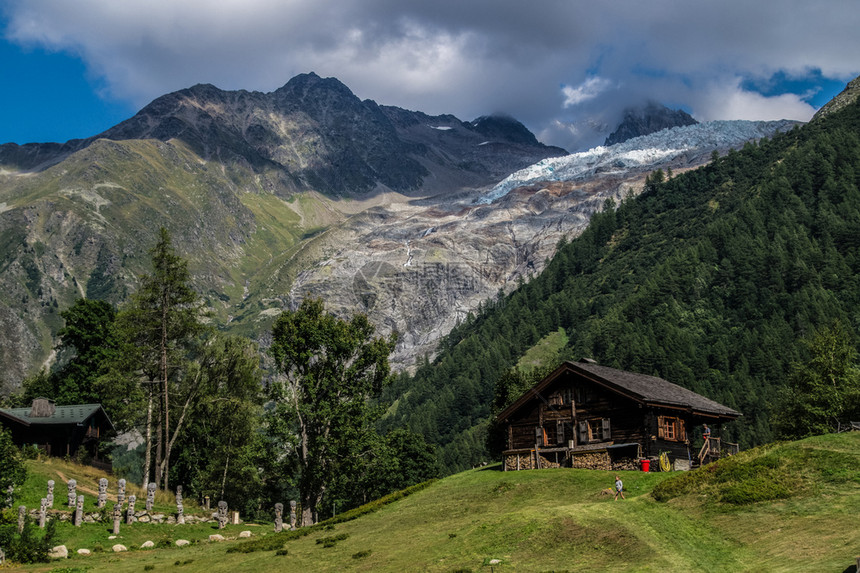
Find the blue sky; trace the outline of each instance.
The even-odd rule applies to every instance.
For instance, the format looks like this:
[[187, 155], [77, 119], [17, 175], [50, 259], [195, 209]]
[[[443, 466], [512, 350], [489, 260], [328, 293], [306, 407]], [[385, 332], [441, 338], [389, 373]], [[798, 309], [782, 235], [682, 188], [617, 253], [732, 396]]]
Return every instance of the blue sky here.
[[97, 78], [91, 78], [87, 73], [85, 64], [79, 59], [66, 53], [58, 52], [51, 53], [39, 48], [24, 48], [0, 39], [0, 74], [7, 79], [0, 93], [0, 143], [11, 142], [19, 143], [56, 141], [61, 142], [76, 138], [84, 138], [98, 133], [133, 115], [137, 111], [131, 102], [100, 96], [104, 91], [103, 83]]
[[524, 3], [519, 0], [368, 0], [346, 3], [333, 0], [294, 0], [288, 3], [268, 0], [75, 0], [5, 0], [0, 7], [0, 64], [4, 83], [0, 95], [0, 142], [62, 141], [94, 135], [129, 117], [157, 96], [203, 82], [222, 88], [273, 91], [297, 74], [310, 71], [340, 79], [360, 97], [433, 114], [451, 113], [466, 121], [493, 112], [505, 112], [524, 122], [543, 141], [575, 150], [599, 143], [627, 107], [651, 99], [684, 109], [699, 119], [807, 119], [860, 72], [860, 5], [854, 0], [831, 0], [822, 4], [793, 0], [753, 3], [737, 0], [708, 4], [677, 0], [595, 2], [554, 0]]

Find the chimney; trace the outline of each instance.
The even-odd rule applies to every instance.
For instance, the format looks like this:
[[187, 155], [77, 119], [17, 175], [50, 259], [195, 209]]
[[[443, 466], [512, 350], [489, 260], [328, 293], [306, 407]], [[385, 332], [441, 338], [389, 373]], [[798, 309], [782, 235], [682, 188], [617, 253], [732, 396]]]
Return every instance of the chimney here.
[[34, 418], [36, 417], [43, 418], [51, 417], [55, 413], [56, 407], [54, 401], [44, 398], [34, 398], [29, 416], [29, 417]]

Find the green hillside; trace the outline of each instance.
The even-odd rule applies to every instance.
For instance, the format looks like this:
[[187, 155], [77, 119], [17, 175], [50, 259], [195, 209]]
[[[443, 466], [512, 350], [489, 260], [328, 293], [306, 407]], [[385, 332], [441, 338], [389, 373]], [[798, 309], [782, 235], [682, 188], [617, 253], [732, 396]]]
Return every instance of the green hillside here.
[[850, 331], [855, 346], [860, 307], [860, 108], [857, 102], [805, 126], [732, 152], [704, 167], [666, 180], [662, 171], [650, 176], [644, 193], [593, 217], [585, 233], [561, 247], [544, 272], [509, 295], [487, 302], [479, 312], [450, 333], [433, 363], [422, 366], [414, 376], [401, 376], [388, 395], [399, 400], [386, 421], [392, 427], [405, 424], [441, 446], [442, 461], [450, 472], [461, 470], [488, 458], [483, 440], [496, 380], [542, 338], [562, 328], [569, 338], [558, 359], [594, 358], [600, 364], [662, 377], [742, 412], [745, 417], [726, 428], [725, 437], [746, 447], [772, 441], [771, 414], [780, 388], [785, 385], [793, 362], [806, 358], [801, 339], [836, 320]]
[[[146, 538], [161, 543], [159, 548], [116, 554], [106, 551], [85, 557], [74, 554], [79, 547], [110, 546], [107, 528], [95, 523], [78, 529], [63, 524], [59, 533], [74, 555], [62, 563], [25, 567], [30, 571], [257, 571], [271, 569], [295, 571], [618, 571], [843, 571], [860, 553], [860, 529], [851, 526], [860, 497], [860, 433], [829, 435], [759, 448], [692, 472], [664, 473], [621, 472], [628, 498], [616, 501], [601, 491], [612, 486], [613, 473], [570, 469], [500, 472], [496, 466], [459, 473], [354, 520], [316, 528], [307, 535], [271, 534], [271, 524], [230, 526], [225, 536], [235, 538], [240, 530], [251, 530], [252, 540], [205, 541], [214, 530], [212, 524], [189, 526], [138, 524], [123, 527], [118, 541], [137, 548]], [[738, 497], [737, 492], [759, 493], [772, 482], [777, 485], [759, 501]], [[172, 542], [182, 537], [193, 543], [178, 549]]]
[[346, 219], [337, 202], [312, 192], [294, 194], [289, 200], [272, 192], [267, 177], [237, 165], [227, 172], [220, 163], [200, 160], [183, 142], [144, 140], [115, 141], [99, 140], [59, 164], [37, 173], [5, 174], [0, 178], [0, 256], [3, 288], [0, 294], [0, 317], [15, 325], [0, 334], [0, 363], [7, 367], [0, 377], [0, 392], [7, 392], [49, 356], [62, 320], [58, 314], [83, 296], [119, 304], [136, 288], [138, 275], [149, 270], [149, 250], [156, 242], [159, 227], [168, 227], [182, 255], [188, 258], [195, 289], [203, 296], [216, 324], [227, 325], [236, 332], [255, 335], [266, 328], [267, 309], [281, 309], [281, 300], [306, 257], [316, 258], [312, 236]]

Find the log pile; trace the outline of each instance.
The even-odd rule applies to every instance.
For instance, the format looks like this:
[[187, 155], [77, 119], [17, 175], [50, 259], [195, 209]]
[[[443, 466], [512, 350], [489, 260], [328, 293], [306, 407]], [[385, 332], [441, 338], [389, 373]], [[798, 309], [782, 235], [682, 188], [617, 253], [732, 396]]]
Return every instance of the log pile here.
[[606, 451], [598, 451], [594, 452], [588, 452], [571, 455], [571, 467], [576, 468], [607, 470], [612, 470], [613, 466], [608, 454]]
[[533, 454], [513, 454], [505, 456], [505, 471], [514, 471], [519, 470], [534, 469], [534, 458]]
[[612, 470], [614, 471], [631, 470], [635, 471], [641, 468], [634, 458], [625, 457], [627, 458], [618, 458], [612, 462]]

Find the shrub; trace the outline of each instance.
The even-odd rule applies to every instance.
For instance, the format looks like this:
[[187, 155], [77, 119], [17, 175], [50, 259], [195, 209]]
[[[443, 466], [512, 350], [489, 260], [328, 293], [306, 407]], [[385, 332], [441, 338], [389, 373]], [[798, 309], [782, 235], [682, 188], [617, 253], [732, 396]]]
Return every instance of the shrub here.
[[316, 540], [316, 543], [322, 545], [327, 548], [329, 547], [333, 547], [340, 541], [347, 539], [350, 535], [347, 533], [342, 533], [334, 536], [324, 537]]
[[4, 548], [8, 560], [20, 563], [48, 562], [48, 554], [56, 539], [56, 520], [49, 521], [43, 535], [38, 526], [27, 515], [22, 533], [17, 533], [17, 515], [12, 519], [12, 512], [3, 512], [3, 517], [0, 521], [0, 547]]
[[281, 549], [287, 540], [286, 535], [280, 534], [272, 534], [232, 546], [227, 551], [227, 553], [248, 553], [260, 551], [271, 551]]

